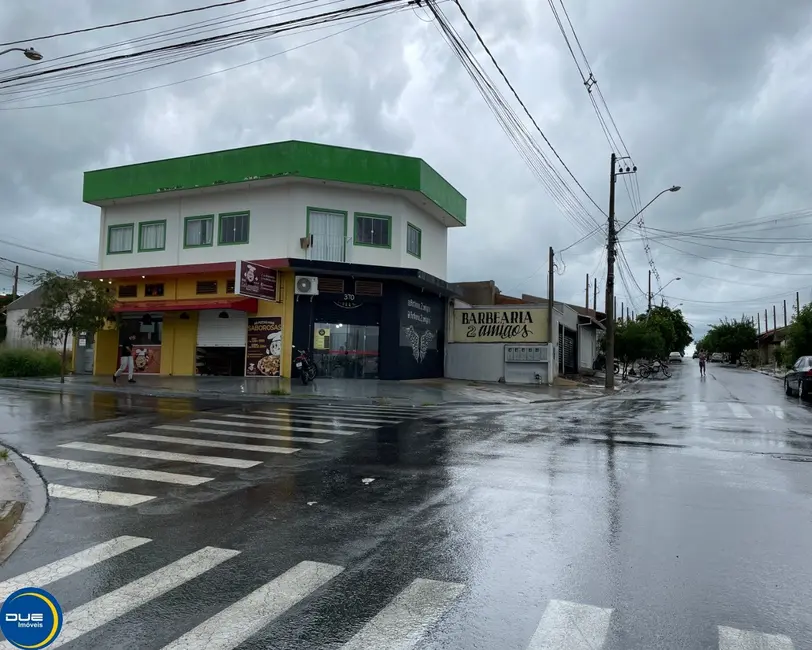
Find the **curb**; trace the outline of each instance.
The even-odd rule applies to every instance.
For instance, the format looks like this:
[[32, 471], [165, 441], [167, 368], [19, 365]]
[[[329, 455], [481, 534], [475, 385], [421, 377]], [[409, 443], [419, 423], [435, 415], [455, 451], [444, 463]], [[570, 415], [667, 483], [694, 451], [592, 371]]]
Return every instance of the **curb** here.
[[0, 514], [0, 563], [4, 562], [29, 536], [45, 513], [47, 508], [48, 494], [45, 482], [33, 464], [23, 457], [11, 447], [3, 445], [8, 452], [9, 459], [14, 465], [16, 471], [25, 486], [26, 496], [26, 502], [11, 502]]

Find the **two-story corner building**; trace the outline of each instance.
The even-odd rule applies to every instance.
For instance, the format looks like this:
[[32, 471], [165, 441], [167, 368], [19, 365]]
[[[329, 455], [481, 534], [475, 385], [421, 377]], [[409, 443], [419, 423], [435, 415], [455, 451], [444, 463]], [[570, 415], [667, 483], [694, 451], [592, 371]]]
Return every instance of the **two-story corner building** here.
[[[466, 199], [422, 159], [295, 141], [289, 141], [86, 172], [83, 201], [101, 207], [99, 269], [80, 274], [107, 283], [118, 299], [115, 318], [95, 336], [93, 372], [103, 375], [115, 372], [119, 343], [131, 333], [136, 333], [136, 372], [170, 375], [291, 375], [293, 346], [312, 352], [321, 376], [392, 379], [442, 376], [446, 306], [452, 292], [447, 283], [447, 229], [466, 225]], [[240, 261], [271, 269], [276, 283], [275, 295], [269, 301], [235, 293], [235, 267]]]

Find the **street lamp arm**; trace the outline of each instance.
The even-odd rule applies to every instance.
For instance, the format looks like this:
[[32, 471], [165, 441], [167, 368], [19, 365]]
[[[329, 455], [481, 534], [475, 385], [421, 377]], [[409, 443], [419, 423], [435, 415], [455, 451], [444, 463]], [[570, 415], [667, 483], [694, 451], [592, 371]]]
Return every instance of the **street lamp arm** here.
[[33, 48], [23, 48], [14, 47], [1, 51], [0, 52], [0, 56], [12, 52], [18, 51], [23, 53], [25, 57], [33, 61], [37, 61], [42, 60], [43, 56], [38, 51]]
[[675, 192], [681, 190], [680, 186], [675, 186], [665, 189], [660, 192], [652, 199], [640, 210], [630, 219], [621, 226], [616, 231], [616, 235], [628, 225], [633, 221], [655, 201], [666, 192]]

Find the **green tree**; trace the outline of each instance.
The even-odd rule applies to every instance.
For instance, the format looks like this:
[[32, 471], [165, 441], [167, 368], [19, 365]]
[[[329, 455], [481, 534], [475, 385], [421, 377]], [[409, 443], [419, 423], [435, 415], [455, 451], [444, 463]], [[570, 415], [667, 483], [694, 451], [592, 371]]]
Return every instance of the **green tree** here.
[[116, 301], [115, 295], [103, 284], [82, 279], [75, 276], [65, 276], [52, 272], [46, 272], [35, 279], [41, 294], [41, 303], [39, 307], [30, 310], [21, 320], [22, 332], [40, 343], [51, 345], [62, 344], [62, 359], [60, 381], [64, 384], [66, 349], [69, 338], [83, 331], [93, 332], [102, 328]]
[[721, 320], [719, 324], [711, 326], [709, 333], [701, 340], [708, 352], [716, 352], [728, 354], [731, 361], [737, 361], [745, 350], [752, 349], [758, 335], [753, 320], [743, 316], [740, 320], [735, 319], [731, 321], [727, 319]]
[[[671, 352], [677, 351], [684, 355], [685, 348], [693, 341], [692, 329], [679, 309], [674, 309], [664, 306], [654, 306], [646, 316], [650, 319], [660, 323], [659, 329], [663, 337], [666, 350], [661, 356], [665, 356]], [[670, 323], [670, 327], [663, 324]]]
[[626, 321], [617, 324], [615, 332], [615, 356], [624, 362], [624, 369], [631, 362], [643, 358], [653, 359], [662, 357], [662, 351], [666, 346], [659, 328], [648, 321], [643, 319], [635, 321]]
[[812, 304], [806, 304], [800, 311], [789, 326], [786, 346], [789, 357], [787, 361], [792, 364], [800, 357], [812, 354]]

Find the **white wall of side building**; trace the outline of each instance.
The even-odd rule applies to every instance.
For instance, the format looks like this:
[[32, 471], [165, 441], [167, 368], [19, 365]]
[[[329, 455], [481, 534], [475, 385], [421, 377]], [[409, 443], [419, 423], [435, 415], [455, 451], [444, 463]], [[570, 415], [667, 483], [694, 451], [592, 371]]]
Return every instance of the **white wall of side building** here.
[[[6, 317], [7, 334], [4, 343], [7, 347], [18, 348], [37, 348], [52, 347], [60, 351], [62, 350], [62, 342], [55, 343], [51, 346], [41, 344], [23, 333], [21, 325], [21, 320], [28, 312], [28, 310], [20, 309], [8, 311]], [[68, 336], [67, 350], [72, 350], [73, 344], [73, 336]]]
[[[328, 186], [318, 183], [291, 182], [243, 189], [225, 189], [197, 194], [155, 196], [102, 208], [99, 256], [101, 270], [182, 265], [232, 261], [242, 259], [309, 258], [309, 252], [301, 248], [300, 239], [306, 236], [308, 207], [347, 212], [347, 244], [345, 262], [418, 269], [444, 280], [447, 273], [447, 228], [404, 196], [379, 190], [341, 186]], [[391, 249], [353, 245], [354, 213], [367, 213], [390, 216], [392, 220]], [[250, 211], [249, 244], [217, 245], [218, 214], [223, 213]], [[184, 249], [184, 221], [187, 217], [215, 215], [214, 246]], [[138, 222], [167, 220], [165, 249], [160, 251], [138, 252]], [[107, 254], [108, 226], [135, 223], [133, 253]], [[422, 231], [422, 253], [420, 259], [406, 252], [407, 222], [417, 227]]]

